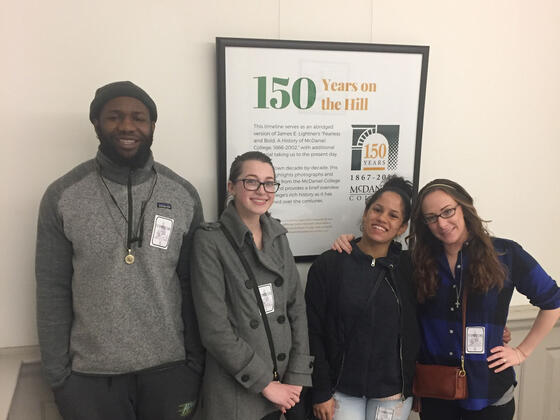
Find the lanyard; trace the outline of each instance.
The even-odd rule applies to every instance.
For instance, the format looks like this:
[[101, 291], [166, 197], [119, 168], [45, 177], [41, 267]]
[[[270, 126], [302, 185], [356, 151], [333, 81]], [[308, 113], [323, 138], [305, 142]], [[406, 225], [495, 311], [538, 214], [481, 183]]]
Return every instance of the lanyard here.
[[[140, 213], [136, 227], [133, 229], [133, 207], [132, 184], [132, 168], [128, 174], [127, 186], [128, 208], [128, 216], [127, 218], [119, 205], [116, 199], [110, 190], [103, 176], [102, 175], [101, 168], [98, 164], [98, 171], [100, 178], [108, 193], [112, 201], [127, 224], [127, 241], [126, 248], [128, 252], [125, 258], [125, 262], [128, 264], [134, 263], [134, 256], [132, 253], [132, 245], [134, 242], [138, 242], [138, 247], [142, 247], [143, 225], [146, 207], [153, 194], [157, 182], [158, 176], [157, 172], [153, 166], [154, 179], [146, 200], [142, 201]], [[138, 233], [140, 229], [140, 236]]]

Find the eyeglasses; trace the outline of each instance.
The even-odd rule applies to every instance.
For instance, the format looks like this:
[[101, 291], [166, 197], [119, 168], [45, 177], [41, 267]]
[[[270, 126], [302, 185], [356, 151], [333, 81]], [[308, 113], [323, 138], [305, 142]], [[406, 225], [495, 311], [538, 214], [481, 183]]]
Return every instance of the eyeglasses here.
[[236, 181], [242, 181], [245, 189], [249, 191], [257, 191], [260, 187], [262, 185], [265, 192], [271, 193], [275, 193], [279, 188], [280, 184], [274, 181], [269, 181], [261, 182], [256, 179], [250, 178], [245, 179], [240, 179]]
[[446, 209], [439, 214], [433, 214], [425, 215], [423, 216], [423, 220], [425, 224], [431, 224], [435, 223], [438, 219], [440, 216], [442, 219], [446, 219], [450, 218], [455, 215], [456, 211], [456, 210], [459, 205], [455, 206], [456, 207]]

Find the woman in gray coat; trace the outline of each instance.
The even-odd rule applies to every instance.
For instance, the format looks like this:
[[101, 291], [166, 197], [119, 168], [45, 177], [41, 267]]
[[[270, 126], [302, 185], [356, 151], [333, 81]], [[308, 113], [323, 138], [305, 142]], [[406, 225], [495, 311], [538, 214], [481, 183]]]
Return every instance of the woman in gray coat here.
[[[203, 418], [208, 420], [225, 419], [254, 420], [277, 419], [298, 402], [302, 386], [311, 386], [312, 358], [309, 354], [306, 313], [303, 292], [292, 254], [286, 236], [286, 229], [268, 213], [279, 185], [275, 180], [275, 172], [269, 157], [259, 152], [248, 152], [236, 158], [232, 164], [227, 190], [233, 198], [216, 223], [205, 224], [197, 232], [194, 239], [192, 280], [194, 300], [202, 341], [207, 351], [201, 406]], [[272, 352], [256, 297], [260, 294], [270, 331], [274, 350]], [[235, 248], [239, 249], [254, 275], [258, 289], [255, 288]]]

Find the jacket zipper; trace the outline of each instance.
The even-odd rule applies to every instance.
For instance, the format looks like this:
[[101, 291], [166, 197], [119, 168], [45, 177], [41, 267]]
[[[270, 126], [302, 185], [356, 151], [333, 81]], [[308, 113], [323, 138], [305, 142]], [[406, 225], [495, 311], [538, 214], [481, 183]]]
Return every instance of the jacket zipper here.
[[341, 378], [342, 373], [343, 371], [345, 359], [345, 352], [343, 352], [342, 357], [341, 363], [337, 377], [336, 381], [334, 385], [331, 390], [331, 396], [334, 395], [335, 392]]
[[127, 248], [129, 253], [131, 252], [132, 244], [132, 235], [133, 211], [132, 188], [132, 174], [133, 170], [131, 168], [128, 173], [127, 192], [128, 203], [127, 238]]
[[[406, 398], [404, 392], [404, 376], [403, 357], [402, 353], [403, 349], [402, 340], [402, 335], [403, 334], [399, 333], [399, 356], [400, 360], [401, 380], [401, 399], [403, 402]], [[399, 315], [399, 325], [402, 321], [402, 310], [400, 301], [397, 294], [395, 290], [385, 276], [386, 281], [390, 287], [396, 299], [398, 305]], [[392, 265], [390, 268], [390, 274], [394, 282], [393, 267]], [[403, 329], [399, 328], [401, 330]]]

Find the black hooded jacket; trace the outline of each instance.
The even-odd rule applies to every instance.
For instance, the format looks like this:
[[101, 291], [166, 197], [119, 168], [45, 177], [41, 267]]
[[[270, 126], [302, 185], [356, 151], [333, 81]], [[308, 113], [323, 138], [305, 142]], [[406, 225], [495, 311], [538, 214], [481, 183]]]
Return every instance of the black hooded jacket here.
[[[351, 395], [370, 398], [379, 398], [400, 393], [406, 397], [411, 395], [415, 363], [419, 347], [419, 333], [416, 315], [416, 295], [412, 277], [412, 265], [409, 253], [401, 250], [401, 244], [393, 242], [386, 257], [376, 259], [373, 265], [371, 257], [363, 253], [354, 241], [351, 255], [330, 250], [324, 253], [316, 259], [309, 271], [305, 295], [306, 300], [311, 353], [315, 356], [312, 395], [313, 404], [324, 402], [331, 398], [335, 390]], [[369, 297], [377, 281], [382, 281], [373, 298]]]

